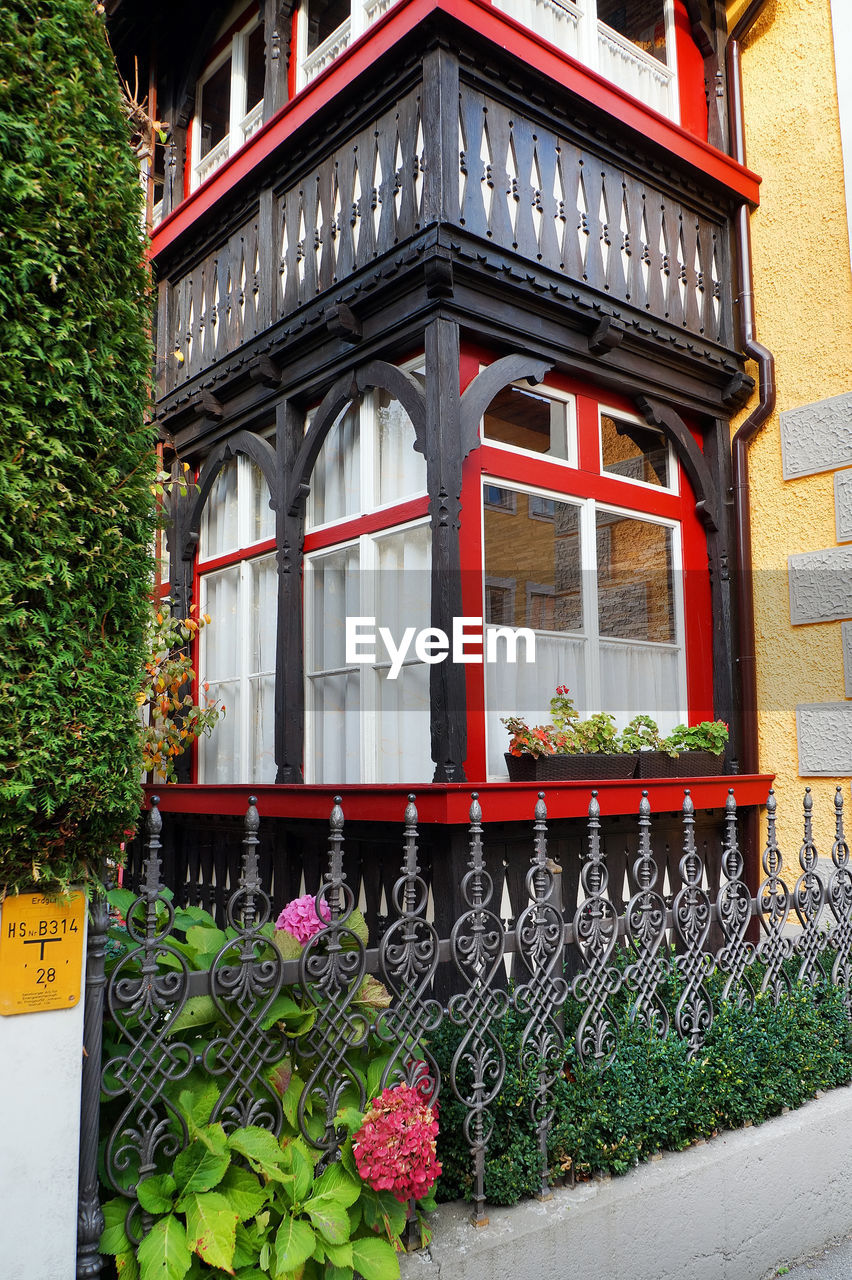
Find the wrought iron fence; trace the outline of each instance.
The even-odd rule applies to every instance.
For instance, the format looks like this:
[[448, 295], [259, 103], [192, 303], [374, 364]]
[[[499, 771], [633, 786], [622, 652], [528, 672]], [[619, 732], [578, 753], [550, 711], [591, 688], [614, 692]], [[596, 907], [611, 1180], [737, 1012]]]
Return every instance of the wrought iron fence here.
[[[581, 1006], [574, 1044], [580, 1061], [606, 1070], [617, 1051], [619, 1023], [610, 1002], [621, 992], [628, 996], [629, 1018], [661, 1038], [676, 1033], [698, 1055], [715, 1014], [707, 979], [716, 971], [724, 980], [720, 998], [753, 1008], [757, 988], [776, 1004], [790, 984], [788, 960], [798, 960], [797, 979], [814, 988], [829, 980], [840, 987], [851, 1020], [852, 870], [843, 824], [843, 796], [837, 787], [830, 864], [820, 861], [813, 835], [813, 795], [806, 789], [799, 875], [791, 891], [785, 881], [776, 833], [776, 797], [769, 792], [762, 881], [754, 898], [745, 883], [733, 789], [726, 804], [721, 886], [714, 895], [708, 887], [690, 792], [683, 793], [680, 887], [666, 900], [652, 838], [653, 822], [647, 792], [642, 795], [629, 899], [622, 914], [610, 886], [596, 791], [590, 801], [579, 905], [568, 920], [560, 899], [560, 868], [548, 855], [544, 793], [536, 803], [526, 905], [510, 930], [500, 917], [485, 859], [481, 804], [475, 792], [470, 806], [469, 857], [461, 888], [464, 905], [448, 938], [441, 938], [430, 918], [428, 886], [418, 862], [418, 823], [414, 795], [405, 808], [401, 871], [392, 892], [395, 915], [377, 947], [369, 947], [354, 922], [355, 896], [343, 872], [344, 816], [338, 799], [331, 811], [327, 868], [315, 902], [322, 926], [294, 959], [285, 959], [270, 935], [271, 904], [259, 874], [259, 814], [252, 799], [245, 818], [240, 884], [226, 904], [232, 932], [203, 971], [193, 971], [174, 935], [175, 910], [161, 880], [161, 816], [154, 798], [149, 816], [143, 884], [126, 921], [128, 942], [106, 985], [106, 1004], [121, 1047], [108, 1052], [99, 1078], [102, 1090], [122, 1107], [102, 1142], [106, 1180], [128, 1201], [128, 1235], [139, 1241], [150, 1224], [136, 1200], [136, 1183], [188, 1144], [187, 1122], [174, 1102], [173, 1086], [200, 1067], [221, 1086], [212, 1116], [228, 1130], [251, 1123], [281, 1133], [282, 1102], [267, 1073], [286, 1054], [307, 1067], [297, 1118], [303, 1137], [332, 1161], [344, 1136], [335, 1117], [345, 1090], [366, 1102], [364, 1078], [350, 1063], [372, 1035], [387, 1048], [378, 1088], [405, 1082], [430, 1101], [448, 1088], [463, 1107], [473, 1170], [473, 1222], [485, 1222], [484, 1163], [494, 1122], [489, 1109], [500, 1091], [507, 1066], [498, 1026], [510, 1009], [523, 1017], [519, 1062], [533, 1084], [530, 1113], [538, 1135], [542, 1195], [548, 1192], [547, 1136], [554, 1114], [554, 1086], [566, 1055], [563, 1013], [571, 997]], [[97, 1275], [98, 1213], [91, 1173], [97, 1129], [91, 1118], [84, 1150], [78, 1275]], [[211, 998], [220, 1030], [203, 1045], [173, 1028], [191, 996]], [[284, 988], [293, 988], [311, 1015], [310, 1031], [294, 1040], [269, 1015]], [[460, 1029], [447, 1080], [443, 1082], [429, 1039], [446, 1019]], [[356, 998], [366, 974], [377, 974], [393, 998], [388, 1008], [366, 1011]], [[444, 1005], [434, 996], [436, 972], [446, 962], [457, 972], [456, 991]], [[678, 974], [679, 998], [671, 1020], [660, 992], [673, 973]], [[102, 957], [106, 924], [102, 910], [90, 929], [90, 950]], [[579, 970], [569, 980], [563, 960], [571, 946], [580, 952]], [[507, 985], [505, 961], [515, 958], [516, 983]], [[706, 945], [715, 924], [723, 942], [715, 951]], [[309, 1126], [307, 1111], [324, 1119]], [[96, 998], [88, 1017], [100, 1017]]]

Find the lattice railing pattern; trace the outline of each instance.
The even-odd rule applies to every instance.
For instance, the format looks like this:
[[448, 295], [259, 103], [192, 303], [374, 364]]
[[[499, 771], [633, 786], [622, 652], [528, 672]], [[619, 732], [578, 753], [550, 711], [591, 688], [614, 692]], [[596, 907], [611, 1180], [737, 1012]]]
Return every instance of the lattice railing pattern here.
[[730, 340], [728, 313], [721, 294], [728, 270], [725, 226], [667, 194], [649, 180], [606, 161], [532, 119], [463, 84], [459, 110], [460, 183], [459, 221], [468, 231], [529, 259], [675, 326], [723, 344]]
[[[462, 905], [448, 938], [441, 939], [429, 917], [429, 891], [418, 861], [418, 818], [413, 795], [405, 808], [400, 872], [392, 893], [395, 914], [377, 949], [368, 947], [353, 920], [356, 898], [344, 872], [344, 814], [338, 798], [331, 813], [327, 866], [317, 897], [317, 915], [327, 922], [294, 959], [284, 959], [264, 930], [271, 908], [259, 876], [259, 815], [252, 799], [246, 816], [240, 882], [228, 902], [227, 917], [235, 936], [219, 949], [207, 971], [191, 973], [172, 936], [174, 910], [161, 882], [161, 814], [152, 799], [143, 884], [126, 920], [130, 944], [109, 978], [106, 1001], [116, 1029], [103, 1073], [103, 1091], [120, 1102], [120, 1116], [104, 1140], [106, 1176], [127, 1197], [130, 1238], [138, 1240], [148, 1228], [126, 1171], [151, 1172], [188, 1142], [186, 1128], [168, 1093], [194, 1066], [191, 1036], [167, 1032], [191, 995], [211, 995], [226, 1031], [208, 1044], [202, 1064], [222, 1088], [215, 1114], [228, 1128], [253, 1122], [280, 1132], [283, 1112], [264, 1070], [288, 1055], [307, 1066], [298, 1114], [304, 1137], [331, 1160], [343, 1136], [335, 1119], [343, 1093], [364, 1095], [364, 1076], [349, 1063], [374, 1034], [388, 1049], [379, 1087], [404, 1081], [436, 1099], [443, 1085], [428, 1040], [446, 1018], [460, 1027], [460, 1037], [446, 1084], [466, 1111], [465, 1132], [471, 1150], [475, 1221], [485, 1222], [484, 1164], [494, 1121], [490, 1108], [502, 1085], [507, 1065], [499, 1026], [510, 1010], [524, 1019], [519, 1054], [530, 1082], [529, 1107], [539, 1138], [542, 1195], [548, 1188], [547, 1136], [553, 1117], [554, 1085], [566, 1057], [563, 1015], [572, 996], [581, 1008], [573, 1046], [581, 1062], [605, 1071], [617, 1052], [620, 1026], [610, 1000], [623, 987], [631, 1017], [662, 1037], [677, 1033], [693, 1056], [700, 1052], [715, 1015], [707, 979], [716, 970], [724, 979], [720, 999], [753, 1006], [758, 960], [763, 970], [760, 986], [776, 1004], [789, 981], [783, 962], [799, 957], [798, 979], [814, 989], [835, 982], [851, 1018], [852, 876], [844, 832], [842, 791], [836, 788], [831, 858], [821, 860], [813, 836], [813, 796], [805, 791], [799, 877], [792, 892], [785, 882], [776, 833], [776, 798], [769, 792], [762, 884], [753, 898], [744, 878], [734, 791], [727, 796], [719, 886], [710, 886], [689, 790], [684, 793], [680, 831], [680, 885], [669, 901], [663, 896], [647, 791], [641, 798], [631, 896], [623, 909], [601, 836], [598, 794], [591, 793], [579, 907], [568, 913], [560, 900], [561, 867], [549, 856], [545, 795], [536, 802], [525, 902], [513, 929], [502, 919], [486, 863], [482, 808], [475, 793], [471, 803], [468, 864], [461, 885]], [[308, 1033], [292, 1042], [268, 1014], [283, 986], [291, 986], [315, 1012]], [[371, 1009], [356, 998], [366, 974], [377, 974], [392, 997], [390, 1008]], [[443, 1007], [433, 984], [441, 962], [450, 962], [457, 973], [455, 993]], [[671, 1026], [659, 992], [673, 977], [680, 993]], [[570, 984], [562, 971], [570, 949], [580, 953], [580, 967]], [[522, 975], [514, 987], [507, 985], [505, 961], [513, 955]], [[793, 910], [800, 921], [796, 937], [789, 935]], [[709, 944], [714, 927], [722, 943]]]
[[399, 247], [435, 217], [483, 242], [584, 285], [606, 299], [715, 343], [731, 346], [728, 225], [723, 211], [715, 219], [706, 206], [675, 194], [640, 163], [607, 159], [533, 116], [462, 80], [458, 102], [441, 107], [458, 114], [458, 152], [441, 155], [439, 131], [423, 117], [424, 84], [415, 86], [356, 133], [329, 151], [311, 170], [266, 192], [250, 219], [168, 288], [166, 392], [173, 390], [270, 326]]

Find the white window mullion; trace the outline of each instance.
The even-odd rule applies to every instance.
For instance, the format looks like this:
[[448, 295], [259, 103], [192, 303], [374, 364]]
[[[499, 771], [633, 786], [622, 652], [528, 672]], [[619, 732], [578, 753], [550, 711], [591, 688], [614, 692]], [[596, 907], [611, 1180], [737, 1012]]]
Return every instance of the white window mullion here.
[[580, 510], [580, 555], [584, 630], [586, 638], [586, 660], [585, 667], [587, 708], [599, 709], [601, 705], [601, 686], [598, 623], [597, 552], [596, 525], [596, 504], [590, 500], [583, 503]]
[[669, 102], [669, 117], [678, 123], [681, 119], [679, 95], [678, 73], [674, 0], [664, 0], [664, 15], [666, 38], [666, 64], [672, 75], [668, 88]]
[[351, 0], [350, 21], [350, 41], [355, 41], [365, 29], [367, 24], [365, 0]]
[[684, 590], [683, 533], [682, 526], [672, 523], [671, 551], [672, 559], [673, 593], [675, 620], [675, 639], [678, 650], [678, 705], [688, 715], [688, 695], [686, 657], [686, 639]]

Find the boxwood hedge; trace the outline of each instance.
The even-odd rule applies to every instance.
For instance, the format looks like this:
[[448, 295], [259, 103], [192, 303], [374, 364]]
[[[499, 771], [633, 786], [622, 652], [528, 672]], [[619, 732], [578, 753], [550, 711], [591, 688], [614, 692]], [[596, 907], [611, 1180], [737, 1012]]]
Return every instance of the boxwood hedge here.
[[141, 668], [152, 521], [153, 435], [145, 421], [150, 361], [148, 276], [144, 263], [139, 180], [103, 23], [86, 0], [6, 0], [0, 8], [0, 202], [4, 224], [0, 247], [0, 888], [62, 883], [82, 874], [113, 844], [138, 811], [140, 767], [135, 698]]

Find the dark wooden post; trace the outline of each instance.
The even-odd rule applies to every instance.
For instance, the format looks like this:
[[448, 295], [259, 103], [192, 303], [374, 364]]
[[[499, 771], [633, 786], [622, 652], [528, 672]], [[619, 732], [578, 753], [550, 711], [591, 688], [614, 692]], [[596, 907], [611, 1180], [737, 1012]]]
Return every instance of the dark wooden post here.
[[100, 1276], [104, 1260], [97, 1249], [104, 1224], [99, 1195], [98, 1158], [103, 1017], [105, 981], [105, 952], [108, 921], [108, 908], [105, 896], [100, 892], [93, 897], [90, 909], [87, 942], [81, 1097], [80, 1152], [79, 1159], [77, 1251], [76, 1272], [77, 1280], [88, 1280]]
[[[457, 323], [438, 317], [427, 326], [425, 336], [426, 362], [426, 442], [427, 478], [432, 536], [431, 596], [431, 625], [452, 637], [454, 618], [462, 616], [459, 534], [461, 513], [462, 457], [459, 398], [459, 335]], [[465, 667], [448, 660], [430, 667], [430, 693], [432, 758], [435, 764], [433, 781], [465, 781], [463, 765], [467, 749]]]
[[286, 509], [287, 484], [303, 435], [303, 416], [289, 400], [283, 400], [276, 409], [276, 446], [278, 473], [278, 491], [281, 496], [281, 506], [277, 513], [276, 536], [278, 575], [278, 607], [275, 696], [275, 756], [277, 767], [276, 782], [303, 782], [304, 684], [301, 572], [304, 515], [303, 508]]

